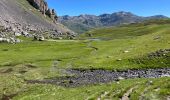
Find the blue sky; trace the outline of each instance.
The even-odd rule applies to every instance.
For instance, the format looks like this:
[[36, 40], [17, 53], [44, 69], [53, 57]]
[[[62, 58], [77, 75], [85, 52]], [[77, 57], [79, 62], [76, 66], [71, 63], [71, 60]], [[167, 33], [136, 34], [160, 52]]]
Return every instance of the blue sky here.
[[48, 3], [50, 8], [54, 8], [59, 16], [64, 15], [69, 15], [74, 16], [72, 15], [89, 14], [93, 14], [97, 15], [105, 13], [111, 13], [121, 11], [126, 11], [131, 12], [138, 15], [143, 16], [159, 15], [160, 14], [165, 15], [170, 17], [170, 0], [46, 0]]

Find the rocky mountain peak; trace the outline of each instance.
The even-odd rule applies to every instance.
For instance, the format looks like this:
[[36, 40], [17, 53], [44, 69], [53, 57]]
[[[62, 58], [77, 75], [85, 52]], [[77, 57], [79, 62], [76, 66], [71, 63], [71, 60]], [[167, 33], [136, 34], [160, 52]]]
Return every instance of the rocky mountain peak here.
[[48, 6], [47, 2], [43, 0], [28, 0], [28, 1], [32, 6], [41, 11], [44, 16], [48, 15], [46, 16], [49, 16], [55, 23], [57, 21], [58, 17], [55, 10], [54, 9], [50, 9]]
[[[66, 19], [65, 16], [63, 16], [59, 17], [59, 22], [67, 26], [71, 29], [75, 31], [75, 32], [82, 33], [86, 31], [94, 28], [103, 27], [119, 25], [123, 24], [127, 24], [139, 22], [149, 19], [157, 19], [168, 18], [168, 17], [161, 15], [152, 16], [148, 17], [144, 17], [136, 15], [130, 12], [120, 11], [121, 12], [116, 12], [111, 14], [107, 14], [107, 13], [99, 15], [100, 16], [93, 15], [89, 15], [85, 14], [77, 16], [70, 16], [68, 17], [67, 15], [67, 20], [64, 19]], [[76, 27], [79, 26], [79, 28]]]

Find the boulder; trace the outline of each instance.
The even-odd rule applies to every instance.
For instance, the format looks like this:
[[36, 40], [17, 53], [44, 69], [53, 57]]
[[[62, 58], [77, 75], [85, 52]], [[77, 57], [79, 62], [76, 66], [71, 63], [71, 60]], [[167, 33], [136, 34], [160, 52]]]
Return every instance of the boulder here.
[[25, 31], [22, 31], [21, 34], [26, 37], [30, 36], [29, 35], [29, 33]]
[[15, 32], [14, 35], [17, 36], [21, 36], [21, 33], [17, 32]]
[[118, 80], [124, 80], [124, 78], [120, 76], [119, 75]]
[[19, 39], [18, 39], [17, 40], [16, 38], [15, 43], [19, 43], [23, 41]]
[[44, 41], [45, 40], [44, 36], [40, 36], [39, 39], [39, 41]]
[[40, 35], [34, 35], [34, 40], [43, 41], [45, 40], [44, 36]]
[[9, 38], [0, 38], [0, 42], [11, 43], [16, 43], [21, 42], [18, 38], [16, 41], [16, 39], [11, 37]]
[[62, 37], [57, 37], [56, 39], [60, 40], [64, 39]]

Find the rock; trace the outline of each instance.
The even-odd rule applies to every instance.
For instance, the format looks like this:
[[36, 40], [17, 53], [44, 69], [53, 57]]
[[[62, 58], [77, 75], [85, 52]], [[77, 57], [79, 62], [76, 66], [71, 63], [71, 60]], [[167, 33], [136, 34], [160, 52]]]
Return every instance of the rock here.
[[157, 92], [161, 89], [159, 88], [157, 88], [153, 91]]
[[19, 39], [18, 39], [17, 40], [16, 38], [15, 43], [19, 43], [23, 41]]
[[160, 36], [156, 36], [156, 38], [155, 36], [153, 40], [158, 40], [162, 38]]
[[123, 80], [125, 78], [121, 77], [118, 77], [118, 80]]
[[21, 34], [26, 37], [30, 36], [29, 35], [29, 33], [25, 31], [24, 32], [23, 30]]
[[158, 57], [167, 56], [167, 55], [170, 51], [169, 49], [166, 49], [164, 50], [161, 49], [155, 52], [153, 52], [149, 54], [148, 55], [149, 58], [156, 57]]
[[45, 40], [44, 36], [40, 35], [34, 35], [34, 40], [43, 41]]
[[120, 82], [115, 82], [118, 84], [120, 84]]
[[117, 59], [117, 61], [122, 61], [122, 59]]
[[0, 42], [4, 42], [4, 38], [0, 38]]
[[15, 39], [11, 37], [10, 38], [10, 43], [15, 43]]
[[6, 42], [9, 43], [10, 43], [10, 39], [6, 39]]
[[49, 9], [46, 11], [46, 15], [48, 15], [56, 24], [57, 19], [58, 21], [58, 15], [57, 17], [56, 13], [54, 9]]
[[17, 36], [21, 36], [21, 33], [17, 32], [15, 32], [14, 35]]
[[64, 34], [60, 31], [58, 31], [59, 36], [60, 35], [62, 35]]
[[18, 39], [16, 39], [12, 37], [8, 38], [0, 38], [0, 42], [13, 43], [17, 43], [22, 42]]
[[128, 53], [130, 51], [127, 50], [125, 51], [124, 52], [124, 53]]
[[16, 29], [12, 27], [11, 29], [14, 33], [16, 30]]
[[56, 39], [60, 40], [64, 39], [62, 37], [57, 37]]
[[5, 42], [10, 43], [10, 39], [4, 38], [0, 38], [0, 42]]
[[153, 85], [153, 80], [152, 82], [151, 80], [147, 82], [147, 85]]
[[39, 39], [39, 41], [44, 41], [46, 39], [42, 36], [40, 36]]

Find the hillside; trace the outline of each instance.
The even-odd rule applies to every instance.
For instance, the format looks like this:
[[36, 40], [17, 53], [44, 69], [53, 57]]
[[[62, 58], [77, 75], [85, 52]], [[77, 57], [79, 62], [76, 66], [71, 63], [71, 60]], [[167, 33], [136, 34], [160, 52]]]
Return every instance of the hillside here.
[[58, 21], [71, 29], [78, 33], [82, 33], [94, 28], [105, 27], [111, 26], [115, 26], [125, 24], [141, 22], [145, 20], [154, 19], [158, 19], [167, 18], [166, 16], [160, 15], [153, 16], [147, 17], [138, 16], [132, 13], [128, 12], [125, 12], [121, 11], [123, 12], [118, 12], [110, 14], [103, 14], [98, 16], [94, 15], [88, 15], [72, 16], [67, 16], [69, 15], [64, 16], [60, 16]]
[[127, 98], [131, 100], [165, 100], [169, 99], [170, 91], [170, 80], [169, 82], [170, 71], [170, 19], [164, 20], [151, 20], [136, 24], [124, 25], [118, 27], [114, 27], [91, 30], [85, 34], [80, 35], [77, 40], [52, 40], [41, 42], [37, 41], [37, 42], [26, 39], [26, 41], [15, 45], [3, 43], [0, 46], [0, 96], [4, 100], [8, 99], [21, 100], [19, 99], [28, 100], [32, 99], [51, 100], [57, 99], [66, 100], [97, 100], [95, 99], [125, 100], [122, 98]]
[[[0, 30], [2, 35], [1, 38], [8, 38], [10, 37], [15, 38], [16, 35], [29, 35], [29, 36], [33, 35], [28, 33], [36, 33], [40, 35], [42, 35], [42, 33], [48, 33], [45, 35], [48, 35], [54, 38], [58, 37], [56, 36], [69, 35], [75, 35], [73, 31], [71, 31], [67, 28], [61, 24], [57, 23], [55, 18], [57, 18], [56, 14], [55, 16], [55, 11], [53, 11], [50, 9], [48, 9], [48, 5], [42, 0], [37, 0], [42, 3], [42, 4], [38, 4], [38, 2], [34, 2], [34, 0], [0, 0], [0, 13], [1, 11], [0, 18], [0, 26], [3, 27], [3, 30]], [[43, 9], [41, 8], [44, 8], [39, 6], [43, 4], [46, 8], [47, 9]], [[37, 7], [33, 6], [36, 5], [37, 5]], [[45, 11], [43, 12], [42, 10], [43, 10]], [[33, 1], [32, 3], [30, 2]], [[12, 35], [14, 34], [15, 36]]]
[[156, 32], [161, 28], [159, 27], [165, 28], [164, 25], [166, 25], [170, 24], [170, 20], [168, 19], [150, 19], [152, 20], [147, 20], [140, 23], [132, 23], [132, 24], [116, 26], [104, 28], [97, 28], [86, 32], [86, 33], [79, 35], [80, 39], [101, 39], [106, 40], [104, 39], [109, 40], [118, 39], [133, 38], [135, 36], [141, 36], [151, 33]]

